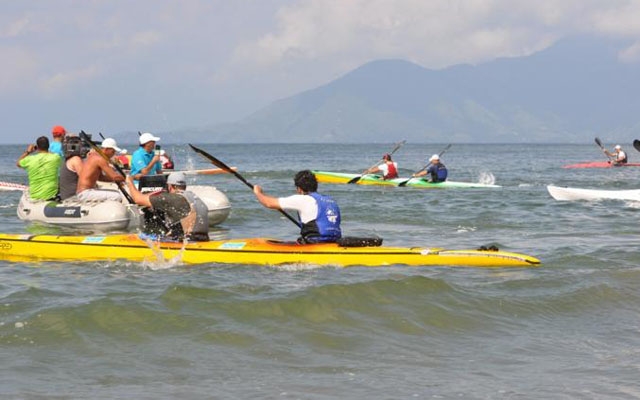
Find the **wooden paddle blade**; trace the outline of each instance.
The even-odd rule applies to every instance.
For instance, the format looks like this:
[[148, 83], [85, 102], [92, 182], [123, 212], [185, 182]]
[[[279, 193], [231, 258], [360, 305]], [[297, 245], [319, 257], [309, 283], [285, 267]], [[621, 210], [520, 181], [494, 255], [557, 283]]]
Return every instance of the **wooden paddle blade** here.
[[637, 139], [633, 141], [633, 147], [638, 151], [640, 151], [640, 140]]

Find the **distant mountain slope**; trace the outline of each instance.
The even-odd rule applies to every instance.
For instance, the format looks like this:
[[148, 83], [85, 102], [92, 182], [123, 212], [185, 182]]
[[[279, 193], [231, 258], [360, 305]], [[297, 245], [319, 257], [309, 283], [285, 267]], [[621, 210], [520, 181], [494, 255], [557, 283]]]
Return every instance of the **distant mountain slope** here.
[[181, 135], [203, 142], [318, 142], [393, 141], [403, 138], [413, 142], [578, 142], [591, 139], [596, 135], [615, 138], [631, 138], [640, 134], [640, 65], [619, 63], [616, 54], [624, 47], [619, 43], [593, 40], [588, 37], [562, 41], [545, 50], [527, 57], [499, 59], [476, 66], [459, 65], [440, 70], [431, 70], [403, 60], [381, 60], [368, 63], [325, 85], [276, 102], [237, 123], [209, 127]]

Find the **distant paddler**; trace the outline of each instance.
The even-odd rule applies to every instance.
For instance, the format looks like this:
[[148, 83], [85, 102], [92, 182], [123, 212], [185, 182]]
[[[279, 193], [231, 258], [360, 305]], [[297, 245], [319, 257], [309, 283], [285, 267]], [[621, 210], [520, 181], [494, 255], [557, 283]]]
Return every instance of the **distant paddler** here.
[[[358, 183], [363, 176], [370, 173], [369, 171], [377, 170], [381, 172], [384, 170], [379, 168], [383, 164], [387, 164], [386, 168], [390, 173], [388, 164], [387, 159], [393, 163], [391, 160], [391, 156], [400, 148], [406, 143], [406, 140], [401, 140], [403, 141], [397, 143], [391, 152], [384, 154], [383, 159], [372, 166], [366, 169], [362, 174], [357, 176], [353, 178], [346, 183], [350, 184], [354, 184]], [[397, 164], [394, 164], [396, 170], [395, 173], [397, 178]], [[392, 178], [384, 178], [387, 179], [394, 179]]]
[[603, 150], [606, 155], [611, 158], [611, 161], [613, 165], [627, 164], [628, 160], [626, 153], [622, 149], [621, 145], [616, 145], [614, 148], [613, 152], [607, 151], [609, 150], [603, 149]]
[[384, 180], [398, 178], [398, 166], [396, 162], [392, 161], [391, 154], [387, 153], [382, 156], [382, 163], [367, 170], [364, 174], [374, 174], [381, 173]]
[[446, 181], [448, 173], [446, 166], [441, 162], [438, 154], [434, 154], [429, 158], [429, 162], [426, 168], [413, 174], [412, 177], [417, 177], [428, 176], [428, 181], [433, 183], [442, 182]]

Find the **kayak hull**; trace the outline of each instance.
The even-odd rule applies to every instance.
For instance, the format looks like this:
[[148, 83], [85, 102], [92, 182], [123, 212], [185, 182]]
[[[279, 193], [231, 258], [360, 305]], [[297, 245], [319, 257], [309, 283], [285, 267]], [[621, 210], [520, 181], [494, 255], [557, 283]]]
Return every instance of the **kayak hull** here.
[[[382, 179], [381, 175], [367, 174], [356, 182], [359, 185], [397, 186], [401, 183], [407, 181], [404, 186], [417, 188], [430, 189], [461, 188], [499, 188], [502, 187], [498, 185], [467, 182], [448, 181], [435, 183], [429, 182], [421, 178], [398, 178], [387, 180]], [[313, 170], [313, 172], [319, 183], [340, 184], [346, 184], [354, 178], [362, 175], [345, 173]]]
[[612, 164], [608, 161], [595, 161], [593, 162], [586, 162], [573, 164], [565, 165], [561, 168], [570, 169], [593, 168], [607, 168], [630, 167], [639, 167], [640, 163]]
[[540, 261], [534, 257], [510, 252], [481, 250], [448, 250], [436, 248], [368, 247], [342, 247], [334, 243], [312, 244], [301, 244], [262, 238], [240, 239], [204, 242], [190, 242], [183, 248], [183, 243], [167, 242], [151, 242], [133, 234], [94, 236], [64, 236], [42, 235], [0, 234], [0, 258], [10, 261], [110, 261], [125, 260], [134, 262], [175, 260], [183, 264], [199, 264], [208, 263], [260, 265], [305, 264], [339, 266], [377, 266], [394, 265], [427, 266], [431, 265], [485, 267], [528, 267], [540, 265]]
[[640, 190], [608, 190], [586, 189], [566, 187], [561, 187], [548, 184], [547, 189], [549, 193], [554, 199], [562, 201], [576, 201], [580, 200], [593, 201], [609, 199], [615, 200], [636, 201], [640, 201]]

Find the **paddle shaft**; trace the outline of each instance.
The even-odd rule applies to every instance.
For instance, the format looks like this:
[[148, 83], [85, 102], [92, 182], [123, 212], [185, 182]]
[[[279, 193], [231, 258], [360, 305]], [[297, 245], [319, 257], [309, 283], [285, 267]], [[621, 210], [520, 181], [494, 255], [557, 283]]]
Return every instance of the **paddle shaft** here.
[[[348, 184], [354, 184], [358, 182], [366, 172], [367, 171], [376, 166], [380, 164], [385, 159], [381, 159], [381, 160], [377, 162], [363, 172], [363, 174], [353, 178], [349, 181], [348, 180]], [[402, 140], [402, 141], [397, 143], [396, 145], [390, 153], [387, 154], [392, 155], [396, 152], [396, 151], [406, 143], [406, 140]]]
[[[201, 149], [191, 144], [188, 145], [197, 153], [209, 160], [213, 164], [222, 169], [232, 174], [246, 185], [253, 190], [254, 185], [246, 180], [242, 175], [237, 172], [220, 160]], [[301, 229], [301, 226], [299, 222], [289, 214], [283, 210], [279, 208], [278, 211], [280, 212], [297, 226]]]
[[[80, 131], [79, 135], [81, 139], [91, 146], [91, 148], [95, 151], [109, 163], [124, 177], [126, 176], [122, 169], [109, 158], [96, 144], [92, 142], [84, 131]], [[116, 184], [125, 198], [132, 204], [135, 204], [135, 202], [131, 196], [124, 188], [121, 182], [116, 182]]]
[[599, 138], [597, 136], [595, 139], [595, 143], [601, 148], [608, 160], [611, 160], [612, 157], [608, 154], [606, 149]]
[[[448, 144], [439, 154], [438, 152], [438, 157], [441, 157], [452, 145], [453, 144]], [[410, 178], [398, 184], [399, 187], [404, 187], [412, 178]], [[427, 168], [430, 164], [430, 163], [421, 168], [421, 169], [412, 174], [413, 175], [414, 175], [422, 171]]]

